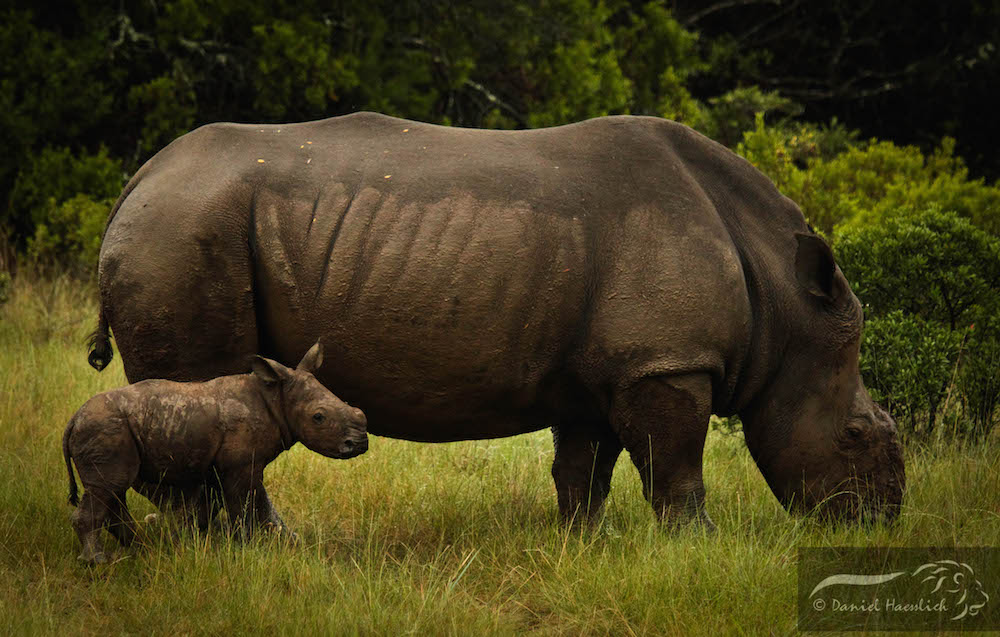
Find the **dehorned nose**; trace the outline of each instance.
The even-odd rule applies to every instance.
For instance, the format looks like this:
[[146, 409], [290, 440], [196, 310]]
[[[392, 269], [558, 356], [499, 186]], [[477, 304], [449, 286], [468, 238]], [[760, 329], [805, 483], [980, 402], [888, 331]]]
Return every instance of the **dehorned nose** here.
[[351, 408], [351, 413], [353, 417], [354, 422], [362, 427], [366, 427], [367, 422], [366, 417], [363, 411], [357, 408]]
[[346, 439], [340, 445], [338, 450], [342, 457], [352, 457], [363, 453], [367, 451], [368, 445], [367, 435], [361, 434], [360, 436]]

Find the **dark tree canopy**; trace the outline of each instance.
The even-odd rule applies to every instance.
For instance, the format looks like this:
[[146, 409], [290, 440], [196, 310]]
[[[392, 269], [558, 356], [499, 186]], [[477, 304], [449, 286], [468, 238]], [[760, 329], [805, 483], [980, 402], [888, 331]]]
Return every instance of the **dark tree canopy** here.
[[[86, 206], [56, 211], [81, 187], [93, 207], [157, 150], [196, 125], [214, 121], [284, 121], [314, 119], [366, 109], [432, 122], [475, 127], [538, 127], [618, 113], [655, 115], [683, 121], [734, 148], [754, 125], [754, 113], [767, 110], [789, 122], [827, 123], [834, 117], [862, 134], [933, 149], [945, 134], [957, 138], [957, 150], [976, 175], [1000, 176], [994, 87], [1000, 85], [1000, 2], [887, 3], [870, 0], [720, 0], [713, 2], [650, 0], [475, 0], [459, 3], [436, 0], [370, 0], [364, 3], [309, 0], [139, 0], [135, 2], [10, 0], [0, 12], [0, 136], [7, 152], [0, 159], [0, 231], [22, 247], [44, 217], [76, 218]], [[87, 176], [117, 174], [110, 185]], [[46, 200], [44, 183], [58, 183]]]
[[836, 118], [867, 136], [930, 148], [946, 135], [957, 139], [959, 152], [975, 174], [1000, 178], [1000, 155], [994, 150], [1000, 139], [1000, 124], [996, 115], [1000, 105], [1000, 1], [993, 0], [957, 0], [945, 2], [882, 2], [875, 0], [677, 0], [673, 13], [685, 28], [698, 31], [716, 61], [711, 72], [698, 77], [691, 88], [696, 97], [715, 95], [741, 84], [753, 84], [794, 99], [804, 106], [803, 118], [823, 122]]

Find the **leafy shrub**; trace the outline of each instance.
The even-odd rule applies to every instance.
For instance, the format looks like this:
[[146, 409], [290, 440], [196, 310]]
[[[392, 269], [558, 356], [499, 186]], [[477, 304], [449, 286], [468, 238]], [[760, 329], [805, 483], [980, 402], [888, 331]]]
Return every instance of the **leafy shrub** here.
[[[735, 147], [743, 138], [745, 133], [755, 128], [759, 118], [761, 123], [768, 113], [776, 112], [791, 116], [801, 114], [802, 106], [773, 91], [763, 91], [755, 86], [734, 89], [722, 95], [710, 98], [702, 116], [694, 125], [704, 134], [727, 147]], [[780, 133], [775, 126], [769, 130]]]
[[109, 156], [106, 149], [102, 148], [94, 155], [83, 153], [75, 156], [69, 148], [45, 148], [20, 172], [11, 195], [13, 209], [27, 212], [32, 223], [36, 224], [44, 221], [49, 213], [52, 199], [59, 204], [81, 193], [94, 199], [115, 198], [121, 190], [125, 178], [120, 161]]
[[4, 271], [0, 271], [0, 307], [9, 301], [13, 285], [12, 278], [9, 272]]
[[970, 328], [975, 337], [969, 339], [968, 346], [965, 352], [961, 371], [960, 382], [969, 423], [969, 433], [971, 437], [981, 440], [989, 434], [994, 424], [993, 417], [1000, 399], [1000, 373], [997, 366], [1000, 361], [1000, 320], [995, 309], [988, 314], [984, 310], [982, 319], [973, 324]]
[[799, 130], [765, 126], [762, 117], [758, 117], [755, 128], [745, 133], [736, 150], [773, 180], [783, 193], [798, 203], [811, 224], [829, 235], [840, 225], [860, 227], [878, 222], [881, 217], [906, 212], [915, 212], [934, 207], [954, 212], [989, 232], [1000, 235], [1000, 184], [987, 185], [983, 179], [971, 180], [962, 159], [954, 156], [954, 140], [945, 137], [937, 151], [925, 156], [917, 147], [874, 141], [859, 145], [849, 132], [835, 124], [825, 131], [803, 127]]
[[724, 435], [731, 436], [742, 435], [743, 429], [742, 420], [736, 415], [725, 417], [720, 417], [713, 414], [710, 418], [710, 428]]
[[862, 374], [874, 397], [908, 424], [911, 431], [933, 432], [942, 398], [950, 389], [960, 396], [965, 416], [959, 433], [978, 437], [990, 431], [1000, 394], [996, 363], [1000, 348], [1000, 241], [956, 214], [931, 209], [919, 213], [905, 212], [883, 218], [869, 225], [849, 227], [838, 234], [835, 246], [839, 263], [859, 298], [863, 301], [868, 319], [862, 347]]
[[861, 372], [872, 398], [893, 414], [899, 424], [913, 432], [931, 433], [936, 423], [938, 412], [952, 376], [961, 343], [960, 335], [938, 324], [895, 309], [884, 316], [867, 320], [862, 343]]
[[195, 120], [196, 110], [194, 91], [181, 80], [167, 76], [161, 76], [142, 84], [132, 86], [128, 93], [128, 102], [130, 110], [134, 113], [143, 113], [144, 125], [141, 134], [140, 148], [147, 153], [154, 152], [191, 128]]
[[110, 198], [95, 201], [85, 194], [79, 194], [59, 204], [50, 198], [46, 220], [36, 225], [34, 235], [28, 239], [27, 253], [31, 258], [43, 264], [56, 264], [85, 272], [94, 270], [98, 259], [105, 221], [116, 199]]
[[1000, 293], [1000, 241], [955, 214], [932, 209], [917, 213], [903, 213], [883, 218], [866, 226], [853, 226], [837, 234], [835, 245], [839, 262], [855, 292], [870, 308], [873, 315], [880, 316], [896, 310], [920, 316], [929, 321], [943, 324], [952, 330], [967, 327], [976, 308], [1000, 303], [995, 297]]
[[19, 175], [11, 196], [13, 209], [21, 211], [20, 218], [27, 219], [29, 226], [21, 229], [21, 234], [27, 237], [27, 251], [29, 256], [45, 264], [77, 267], [89, 267], [96, 263], [104, 222], [126, 179], [119, 161], [108, 156], [104, 148], [95, 155], [81, 154], [75, 155], [67, 148], [45, 148]]

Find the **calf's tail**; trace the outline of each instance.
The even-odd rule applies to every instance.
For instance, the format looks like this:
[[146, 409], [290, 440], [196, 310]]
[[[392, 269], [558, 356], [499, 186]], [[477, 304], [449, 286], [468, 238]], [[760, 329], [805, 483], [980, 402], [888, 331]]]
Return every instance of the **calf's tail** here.
[[99, 314], [98, 326], [88, 339], [88, 347], [89, 351], [88, 358], [89, 364], [98, 371], [102, 371], [112, 360], [114, 355], [109, 332], [109, 327], [102, 304]]
[[68, 500], [71, 505], [77, 506], [79, 501], [78, 495], [77, 484], [74, 475], [69, 446], [69, 439], [74, 423], [72, 420], [65, 430], [62, 442], [63, 454], [68, 474], [69, 486], [69, 495]]

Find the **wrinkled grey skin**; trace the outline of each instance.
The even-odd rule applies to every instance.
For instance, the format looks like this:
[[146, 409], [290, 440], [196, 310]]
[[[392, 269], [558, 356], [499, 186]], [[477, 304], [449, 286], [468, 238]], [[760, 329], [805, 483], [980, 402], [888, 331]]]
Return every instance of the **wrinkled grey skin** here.
[[655, 511], [672, 524], [694, 519], [710, 524], [703, 505], [702, 454], [710, 413], [741, 415], [751, 453], [777, 497], [788, 507], [816, 507], [850, 519], [863, 511], [894, 513], [902, 498], [904, 471], [894, 421], [871, 401], [857, 372], [862, 311], [825, 243], [809, 230], [799, 209], [747, 162], [685, 126], [653, 117], [605, 117], [548, 130], [492, 131], [439, 127], [367, 113], [284, 126], [212, 124], [181, 137], [155, 156], [129, 182], [109, 220], [100, 258], [101, 317], [91, 360], [98, 369], [111, 358], [107, 325], [111, 324], [130, 380], [159, 376], [188, 380], [243, 369], [255, 351], [292, 361], [319, 336], [332, 345], [319, 380], [365, 410], [372, 434], [431, 442], [511, 436], [551, 425], [556, 449], [552, 470], [562, 516], [596, 516], [608, 492], [613, 467], [622, 449], [628, 450]]
[[[332, 458], [351, 458], [367, 450], [366, 418], [360, 410], [345, 404], [314, 378], [313, 372], [322, 362], [322, 349], [317, 342], [294, 370], [260, 356], [249, 361], [254, 373], [221, 377], [205, 382], [181, 383], [163, 380], [148, 380], [96, 395], [71, 418], [63, 436], [63, 450], [69, 476], [70, 502], [78, 506], [71, 520], [84, 548], [79, 559], [96, 564], [107, 561], [98, 539], [104, 525], [126, 547], [135, 537], [135, 524], [126, 507], [126, 491], [132, 486], [158, 506], [175, 506], [194, 518], [202, 529], [207, 528], [219, 505], [225, 506], [236, 527], [246, 535], [265, 522], [293, 536], [270, 506], [262, 481], [264, 468], [282, 452], [299, 441], [312, 450]], [[79, 502], [70, 459], [75, 462], [85, 493]]]

